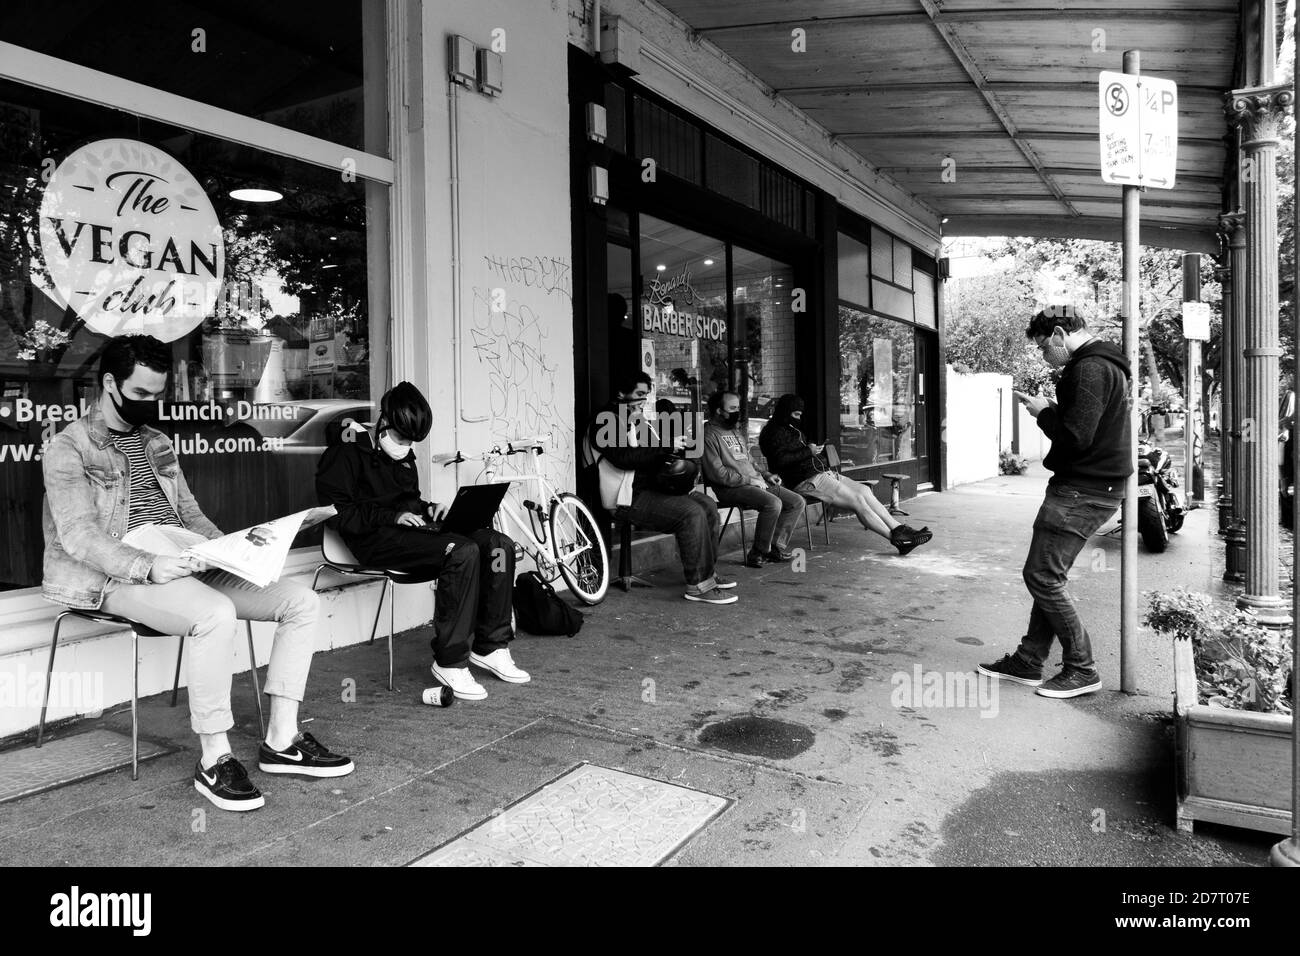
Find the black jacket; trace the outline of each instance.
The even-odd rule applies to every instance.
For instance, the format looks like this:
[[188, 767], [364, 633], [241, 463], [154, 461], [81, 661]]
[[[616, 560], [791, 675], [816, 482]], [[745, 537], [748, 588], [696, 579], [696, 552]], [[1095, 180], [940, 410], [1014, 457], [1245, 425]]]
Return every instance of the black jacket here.
[[[614, 401], [599, 410], [588, 425], [588, 439], [595, 454], [603, 457], [619, 469], [635, 472], [632, 490], [654, 489], [656, 485], [655, 476], [666, 459], [673, 451], [669, 448], [646, 446], [633, 447], [621, 440], [619, 433], [622, 428], [631, 424], [626, 412], [619, 402]], [[645, 434], [644, 428], [638, 435]]]
[[355, 430], [350, 432], [355, 441], [335, 440], [323, 454], [317, 468], [316, 487], [319, 503], [335, 505], [339, 513], [331, 521], [351, 548], [357, 539], [380, 528], [394, 525], [400, 512], [409, 512], [424, 516], [428, 505], [421, 497], [414, 453], [401, 461], [395, 461], [382, 451], [375, 448], [367, 431]]
[[1050, 484], [1064, 484], [1116, 498], [1122, 497], [1124, 481], [1134, 471], [1130, 455], [1131, 428], [1127, 401], [1130, 371], [1125, 355], [1117, 345], [1094, 338], [1076, 350], [1062, 370], [1057, 386], [1057, 404], [1044, 409], [1037, 418], [1038, 425], [1053, 443], [1044, 461], [1044, 466], [1054, 473]]
[[820, 471], [816, 458], [804, 439], [801, 431], [791, 423], [779, 424], [774, 421], [764, 426], [759, 436], [760, 448], [767, 462], [768, 470], [779, 475], [785, 487], [792, 488]]

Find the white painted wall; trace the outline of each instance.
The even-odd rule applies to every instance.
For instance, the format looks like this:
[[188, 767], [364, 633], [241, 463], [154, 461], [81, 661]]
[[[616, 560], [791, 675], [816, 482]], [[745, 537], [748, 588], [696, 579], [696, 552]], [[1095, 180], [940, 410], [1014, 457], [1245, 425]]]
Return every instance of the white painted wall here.
[[1033, 461], [1040, 461], [1045, 458], [1051, 446], [1051, 442], [1038, 426], [1036, 420], [1023, 406], [1017, 403], [1016, 412], [1019, 417], [1020, 439], [1020, 457]]
[[1011, 421], [1013, 400], [1011, 376], [992, 373], [961, 374], [948, 365], [945, 370], [947, 409], [943, 438], [947, 444], [947, 488], [998, 476], [1000, 447], [1010, 447], [1012, 438]]

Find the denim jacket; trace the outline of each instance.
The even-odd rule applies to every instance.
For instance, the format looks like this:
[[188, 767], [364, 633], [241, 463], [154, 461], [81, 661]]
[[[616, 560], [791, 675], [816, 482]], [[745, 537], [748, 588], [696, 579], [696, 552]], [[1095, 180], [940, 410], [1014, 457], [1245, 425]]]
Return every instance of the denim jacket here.
[[[147, 584], [156, 555], [122, 543], [127, 530], [130, 501], [129, 460], [114, 444], [97, 401], [87, 415], [69, 425], [45, 446], [42, 461], [45, 490], [42, 517], [45, 545], [42, 592], [46, 599], [75, 608], [99, 608], [109, 579], [136, 584]], [[189, 489], [170, 440], [155, 428], [141, 427], [144, 451], [162, 490], [185, 528], [213, 539], [222, 533], [202, 512]]]

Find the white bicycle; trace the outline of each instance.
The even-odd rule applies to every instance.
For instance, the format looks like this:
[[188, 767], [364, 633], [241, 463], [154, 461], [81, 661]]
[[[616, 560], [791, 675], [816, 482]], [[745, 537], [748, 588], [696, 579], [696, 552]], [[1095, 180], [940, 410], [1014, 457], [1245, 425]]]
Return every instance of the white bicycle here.
[[[534, 484], [536, 496], [519, 500], [507, 493], [494, 519], [497, 530], [510, 536], [516, 543], [517, 558], [526, 553], [531, 556], [540, 574], [550, 583], [560, 576], [576, 596], [586, 605], [595, 605], [604, 599], [609, 585], [609, 557], [595, 519], [583, 501], [572, 493], [556, 491], [550, 481], [536, 470], [536, 458], [542, 454], [545, 438], [514, 438], [503, 446], [497, 443], [484, 453], [466, 456], [459, 451], [434, 456], [433, 462], [446, 466], [473, 461], [483, 461], [484, 467], [475, 483], [506, 481], [512, 484]], [[509, 456], [528, 454], [531, 470], [497, 476]]]

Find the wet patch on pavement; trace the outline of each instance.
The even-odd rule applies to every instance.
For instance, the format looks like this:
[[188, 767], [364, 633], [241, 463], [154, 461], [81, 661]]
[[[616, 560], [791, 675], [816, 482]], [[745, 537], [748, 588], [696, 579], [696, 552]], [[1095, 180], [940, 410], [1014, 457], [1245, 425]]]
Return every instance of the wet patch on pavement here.
[[743, 716], [717, 722], [703, 728], [698, 737], [699, 743], [734, 753], [776, 759], [790, 759], [811, 748], [815, 740], [813, 732], [803, 725], [761, 716]]
[[955, 639], [957, 643], [974, 646], [983, 646], [984, 642], [978, 638], [970, 637], [959, 637]]

